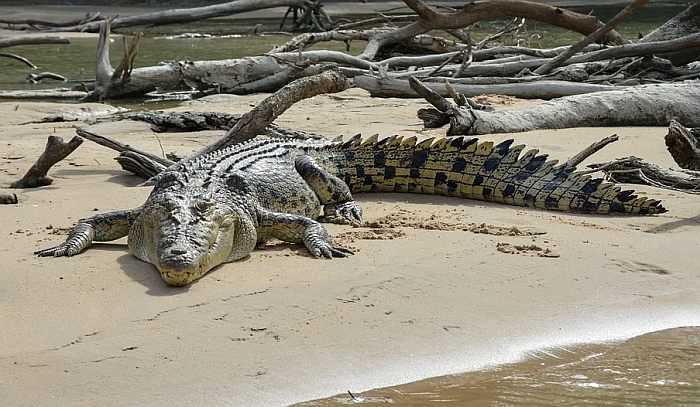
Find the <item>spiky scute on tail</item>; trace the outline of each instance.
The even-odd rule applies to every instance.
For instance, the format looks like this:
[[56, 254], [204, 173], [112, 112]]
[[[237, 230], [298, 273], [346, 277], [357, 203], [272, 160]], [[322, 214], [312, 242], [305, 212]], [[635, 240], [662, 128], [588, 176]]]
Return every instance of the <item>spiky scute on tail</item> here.
[[463, 137], [428, 139], [418, 143], [416, 137], [393, 136], [380, 141], [374, 136], [362, 140], [359, 135], [345, 142], [336, 144], [326, 152], [337, 175], [348, 184], [353, 192], [407, 192], [444, 195], [552, 210], [605, 214], [613, 212], [635, 214], [656, 214], [666, 212], [660, 201], [636, 196], [633, 191], [622, 191], [620, 187], [601, 179], [577, 173], [574, 168], [565, 164], [557, 165], [558, 160], [547, 160], [547, 155], [538, 155], [538, 150], [533, 149], [521, 154], [526, 146], [513, 144], [513, 140], [508, 140], [496, 145], [489, 141], [480, 142], [475, 138]]

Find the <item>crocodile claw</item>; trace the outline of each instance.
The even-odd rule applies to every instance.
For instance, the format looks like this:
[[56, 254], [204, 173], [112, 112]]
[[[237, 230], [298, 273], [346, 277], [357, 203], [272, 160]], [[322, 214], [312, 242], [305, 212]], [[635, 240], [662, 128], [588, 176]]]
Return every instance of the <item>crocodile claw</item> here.
[[363, 213], [362, 209], [356, 201], [349, 201], [344, 203], [335, 205], [330, 205], [323, 209], [327, 215], [323, 217], [326, 222], [356, 225], [358, 226], [362, 224], [362, 217]]
[[342, 258], [347, 257], [354, 254], [353, 252], [347, 249], [339, 247], [335, 247], [325, 242], [314, 247], [309, 249], [311, 253], [314, 257], [321, 258]]
[[71, 231], [66, 241], [57, 246], [51, 248], [35, 251], [34, 254], [40, 257], [60, 257], [64, 256], [68, 257], [77, 255], [91, 245], [94, 238], [94, 229], [90, 224], [84, 223], [78, 223]]

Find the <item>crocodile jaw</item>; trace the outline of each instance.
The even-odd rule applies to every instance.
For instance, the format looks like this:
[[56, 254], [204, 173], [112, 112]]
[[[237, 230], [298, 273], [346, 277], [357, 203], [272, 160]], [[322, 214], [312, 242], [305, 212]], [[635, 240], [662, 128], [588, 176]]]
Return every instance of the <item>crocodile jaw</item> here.
[[159, 246], [154, 264], [163, 279], [168, 285], [177, 286], [187, 285], [197, 280], [214, 268], [226, 262], [231, 253], [234, 240], [234, 232], [232, 226], [221, 228], [221, 224], [212, 222], [203, 230], [194, 230], [195, 235], [198, 231], [201, 235], [197, 240], [187, 236], [181, 236], [177, 239], [163, 241]]
[[217, 266], [228, 261], [233, 249], [235, 238], [235, 229], [233, 220], [229, 217], [217, 217], [218, 219], [205, 222], [198, 226], [185, 229], [173, 228], [169, 222], [164, 222], [159, 216], [150, 216], [147, 211], [139, 217], [130, 230], [129, 239], [130, 252], [138, 258], [153, 265], [157, 270], [166, 284], [174, 286], [182, 286], [187, 285], [195, 281]]

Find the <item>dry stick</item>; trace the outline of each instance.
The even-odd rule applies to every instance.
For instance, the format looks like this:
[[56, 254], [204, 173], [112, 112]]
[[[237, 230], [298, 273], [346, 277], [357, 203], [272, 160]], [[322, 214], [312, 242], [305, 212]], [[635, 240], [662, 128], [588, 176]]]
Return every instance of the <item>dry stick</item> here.
[[633, 0], [630, 4], [621, 11], [605, 25], [589, 35], [585, 38], [572, 46], [550, 61], [537, 68], [534, 73], [539, 75], [546, 74], [565, 63], [569, 59], [587, 46], [602, 39], [626, 18], [630, 14], [638, 9], [643, 7], [647, 4], [649, 0]]
[[526, 19], [524, 18], [514, 18], [511, 22], [506, 25], [502, 30], [492, 35], [485, 38], [477, 44], [476, 44], [475, 48], [478, 50], [482, 49], [487, 43], [495, 40], [509, 33], [518, 31], [525, 25]]
[[67, 78], [61, 75], [51, 72], [42, 72], [37, 74], [33, 73], [29, 73], [27, 76], [27, 81], [31, 82], [36, 84], [45, 79], [49, 79], [67, 82]]
[[114, 140], [94, 133], [81, 128], [76, 128], [76, 132], [79, 136], [111, 149], [112, 149], [121, 153], [125, 152], [129, 152], [141, 155], [167, 167], [175, 163], [174, 162], [165, 158], [139, 150]]
[[463, 50], [462, 55], [462, 62], [460, 66], [454, 73], [452, 76], [455, 78], [462, 76], [467, 67], [471, 65], [473, 61], [473, 52], [472, 45], [471, 41], [470, 41], [466, 50]]
[[582, 151], [572, 157], [566, 162], [566, 166], [571, 167], [576, 167], [582, 163], [586, 159], [608, 145], [619, 140], [618, 134], [614, 134], [592, 144]]
[[48, 138], [45, 150], [41, 155], [33, 166], [29, 170], [22, 179], [16, 181], [11, 184], [11, 188], [31, 188], [49, 185], [54, 181], [47, 176], [48, 170], [54, 165], [65, 158], [74, 151], [77, 147], [81, 145], [83, 141], [80, 137], [75, 136], [67, 143], [60, 137], [51, 135]]
[[26, 58], [16, 54], [10, 53], [0, 53], [0, 57], [4, 57], [14, 59], [19, 61], [30, 67], [32, 69], [38, 69], [38, 67], [34, 65], [31, 61]]

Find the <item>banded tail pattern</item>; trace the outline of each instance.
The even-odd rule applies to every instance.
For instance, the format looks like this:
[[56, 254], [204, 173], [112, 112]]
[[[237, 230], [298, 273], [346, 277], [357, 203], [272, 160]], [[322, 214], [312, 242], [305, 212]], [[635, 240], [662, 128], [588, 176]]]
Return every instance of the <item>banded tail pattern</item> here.
[[358, 135], [345, 142], [336, 143], [325, 152], [331, 154], [325, 157], [336, 174], [348, 184], [353, 192], [406, 192], [434, 194], [503, 203], [511, 205], [563, 211], [606, 214], [615, 212], [646, 215], [666, 212], [660, 201], [637, 196], [630, 190], [623, 191], [619, 186], [591, 176], [575, 172], [575, 167], [559, 164], [557, 160], [547, 160], [547, 156], [534, 149], [525, 151], [525, 145], [513, 145], [513, 139], [496, 144], [468, 137], [432, 138], [419, 142], [416, 137], [393, 136], [379, 141], [377, 135], [363, 139]]

